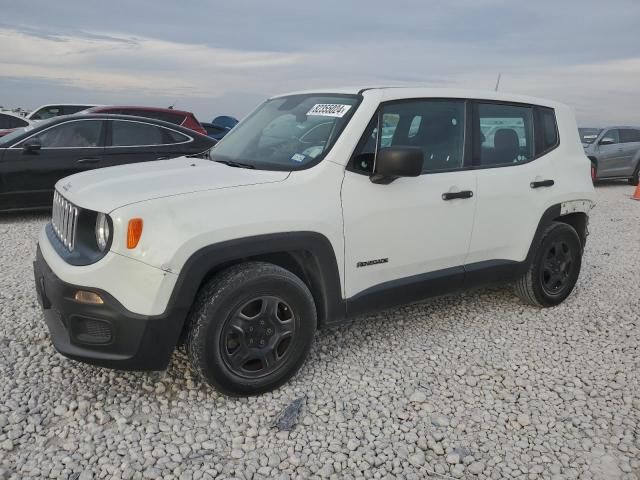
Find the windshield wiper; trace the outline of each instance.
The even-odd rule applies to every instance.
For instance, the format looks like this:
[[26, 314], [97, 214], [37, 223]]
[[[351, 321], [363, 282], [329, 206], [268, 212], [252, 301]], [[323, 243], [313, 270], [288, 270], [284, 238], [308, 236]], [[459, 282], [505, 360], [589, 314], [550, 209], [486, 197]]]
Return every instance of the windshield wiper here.
[[255, 166], [250, 164], [239, 162], [227, 160], [212, 160], [219, 163], [222, 163], [229, 166], [238, 168], [255, 169]]

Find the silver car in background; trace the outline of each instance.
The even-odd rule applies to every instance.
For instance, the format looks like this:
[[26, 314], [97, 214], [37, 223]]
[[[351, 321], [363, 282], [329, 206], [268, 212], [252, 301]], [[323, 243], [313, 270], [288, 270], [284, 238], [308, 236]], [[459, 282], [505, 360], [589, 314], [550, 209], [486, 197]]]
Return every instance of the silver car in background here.
[[615, 126], [604, 128], [579, 128], [579, 134], [587, 156], [592, 161], [592, 177], [594, 181], [608, 179], [627, 179], [631, 185], [638, 185], [640, 173], [640, 127], [624, 126]]

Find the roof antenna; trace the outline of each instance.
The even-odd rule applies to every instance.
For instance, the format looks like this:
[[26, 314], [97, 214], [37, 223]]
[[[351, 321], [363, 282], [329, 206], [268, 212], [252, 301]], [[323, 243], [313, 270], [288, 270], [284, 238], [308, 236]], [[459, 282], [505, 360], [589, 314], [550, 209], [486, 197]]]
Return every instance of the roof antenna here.
[[175, 101], [170, 105], [169, 105], [168, 109], [172, 110], [177, 102], [177, 98], [176, 101]]
[[497, 79], [495, 87], [495, 91], [497, 92], [498, 91], [501, 78], [501, 73], [499, 73]]

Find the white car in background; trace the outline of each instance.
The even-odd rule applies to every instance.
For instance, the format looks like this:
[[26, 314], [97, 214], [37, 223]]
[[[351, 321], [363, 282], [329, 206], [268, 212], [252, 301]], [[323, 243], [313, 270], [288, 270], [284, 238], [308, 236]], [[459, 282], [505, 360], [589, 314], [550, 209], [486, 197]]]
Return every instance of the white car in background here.
[[34, 109], [31, 113], [27, 115], [27, 119], [34, 121], [39, 121], [63, 115], [71, 115], [87, 109], [98, 106], [97, 104], [46, 104]]

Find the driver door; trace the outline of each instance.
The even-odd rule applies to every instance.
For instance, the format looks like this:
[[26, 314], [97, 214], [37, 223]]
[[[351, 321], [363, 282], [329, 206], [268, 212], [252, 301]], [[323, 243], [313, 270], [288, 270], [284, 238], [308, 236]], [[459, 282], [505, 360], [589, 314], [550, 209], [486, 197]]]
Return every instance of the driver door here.
[[[345, 174], [342, 190], [345, 239], [345, 292], [348, 314], [353, 315], [372, 309], [407, 303], [462, 287], [464, 277], [464, 263], [469, 247], [475, 208], [476, 172], [464, 167], [469, 154], [465, 154], [466, 102], [459, 100], [412, 100], [383, 104], [381, 112], [372, 122], [360, 143]], [[412, 146], [422, 148], [425, 158], [422, 176], [407, 178], [399, 178], [386, 185], [372, 183], [369, 177], [374, 168], [376, 151], [392, 146]], [[463, 198], [445, 198], [447, 193], [464, 193]]]

